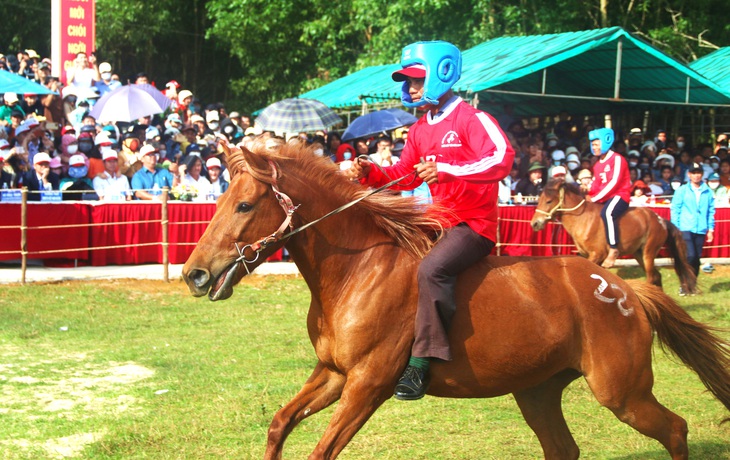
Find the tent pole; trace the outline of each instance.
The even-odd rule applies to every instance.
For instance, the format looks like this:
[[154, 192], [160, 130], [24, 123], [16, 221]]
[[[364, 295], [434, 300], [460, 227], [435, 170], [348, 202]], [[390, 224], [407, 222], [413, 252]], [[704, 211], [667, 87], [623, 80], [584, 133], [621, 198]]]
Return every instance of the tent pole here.
[[614, 99], [619, 99], [620, 93], [620, 87], [622, 59], [622, 47], [623, 39], [619, 38], [617, 42], [616, 65], [616, 69], [614, 85]]
[[690, 86], [690, 77], [687, 77], [686, 82], [686, 87], [685, 104], [689, 104]]
[[546, 91], [546, 84], [547, 72], [547, 68], [544, 68], [542, 74], [542, 83], [541, 94], [543, 94], [544, 95]]

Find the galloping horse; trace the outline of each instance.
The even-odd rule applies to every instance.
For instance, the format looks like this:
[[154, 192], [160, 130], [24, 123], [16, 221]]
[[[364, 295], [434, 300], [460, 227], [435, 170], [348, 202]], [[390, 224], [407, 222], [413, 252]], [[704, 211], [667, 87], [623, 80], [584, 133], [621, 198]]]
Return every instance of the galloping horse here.
[[[270, 426], [264, 459], [281, 459], [285, 440], [298, 423], [340, 400], [329, 424], [310, 458], [331, 459], [338, 455], [381, 404], [392, 396], [394, 387], [407, 362], [413, 340], [417, 292], [416, 270], [420, 260], [432, 243], [429, 234], [438, 223], [427, 217], [422, 206], [410, 198], [378, 193], [346, 208], [369, 193], [359, 184], [346, 180], [332, 163], [300, 145], [268, 146], [259, 142], [251, 150], [232, 150], [227, 157], [232, 176], [229, 190], [218, 200], [216, 214], [184, 267], [183, 276], [192, 294], [216, 300], [231, 297], [235, 283], [285, 244], [312, 293], [307, 328], [319, 362], [298, 394], [277, 412]], [[628, 283], [583, 258], [572, 257], [540, 258], [487, 257], [458, 278], [456, 295], [458, 307], [449, 333], [454, 361], [432, 363], [429, 395], [444, 397], [481, 398], [513, 394], [525, 419], [536, 434], [547, 459], [576, 459], [580, 453], [562, 414], [561, 395], [567, 384], [583, 375], [597, 400], [634, 429], [661, 442], [675, 460], [688, 458], [687, 422], [657, 402], [652, 393], [653, 378], [651, 361], [653, 333], [697, 373], [713, 394], [730, 410], [730, 353], [728, 344], [692, 318], [660, 289], [642, 282]]]
[[[618, 247], [621, 254], [632, 254], [644, 271], [648, 282], [657, 286], [662, 287], [661, 275], [655, 267], [654, 260], [664, 244], [674, 262], [674, 267], [683, 290], [688, 293], [696, 293], [696, 276], [687, 261], [686, 246], [678, 228], [649, 209], [641, 207], [632, 207], [618, 220], [619, 230], [619, 238]], [[541, 231], [549, 220], [559, 218], [564, 228], [573, 239], [581, 255], [586, 256], [590, 261], [600, 265], [606, 257], [609, 249], [604, 230], [604, 225], [601, 215], [602, 205], [587, 201], [577, 185], [566, 183], [561, 180], [551, 180], [546, 186], [540, 196], [531, 224], [534, 231]]]

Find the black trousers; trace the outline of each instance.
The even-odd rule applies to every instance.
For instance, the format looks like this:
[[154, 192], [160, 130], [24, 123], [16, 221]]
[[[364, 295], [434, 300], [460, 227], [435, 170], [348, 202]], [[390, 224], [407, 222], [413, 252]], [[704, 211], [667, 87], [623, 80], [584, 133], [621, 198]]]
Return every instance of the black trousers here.
[[446, 230], [445, 234], [426, 256], [419, 266], [418, 275], [419, 296], [415, 325], [415, 340], [412, 350], [412, 356], [424, 358], [436, 358], [444, 360], [451, 360], [451, 355], [447, 332], [456, 309], [455, 296], [455, 286], [457, 275], [490, 253], [495, 243], [473, 231], [468, 225], [463, 223]]
[[687, 231], [683, 231], [682, 235], [687, 247], [687, 260], [689, 264], [693, 269], [695, 275], [699, 275], [700, 260], [703, 250], [704, 243], [707, 235], [694, 233]]
[[617, 248], [619, 240], [619, 235], [618, 218], [626, 212], [629, 207], [629, 203], [625, 201], [619, 196], [615, 196], [605, 203], [600, 213], [605, 225], [606, 238], [611, 248]]

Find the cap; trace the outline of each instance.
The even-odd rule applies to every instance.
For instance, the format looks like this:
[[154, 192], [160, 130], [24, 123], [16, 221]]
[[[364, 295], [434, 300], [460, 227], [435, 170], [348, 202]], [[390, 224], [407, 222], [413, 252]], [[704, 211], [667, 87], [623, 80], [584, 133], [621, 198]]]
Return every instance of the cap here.
[[216, 111], [209, 111], [206, 115], [206, 122], [211, 123], [209, 122], [215, 121], [219, 121], [219, 113]]
[[103, 156], [102, 155], [103, 160], [116, 159], [118, 158], [118, 155], [116, 151], [112, 149], [111, 149], [104, 151]]
[[102, 131], [96, 135], [94, 139], [94, 141], [95, 145], [100, 146], [109, 146], [113, 143], [112, 142], [109, 137], [107, 131]]
[[582, 169], [578, 174], [577, 179], [580, 180], [584, 179], [585, 178], [592, 178], [593, 176], [590, 170], [588, 169]]
[[566, 161], [568, 163], [580, 164], [580, 160], [579, 156], [575, 153], [572, 153], [567, 156]]
[[153, 145], [149, 144], [145, 144], [140, 150], [140, 154], [144, 156], [150, 154], [155, 154], [157, 151]]
[[574, 146], [568, 146], [565, 150], [566, 155], [571, 156], [569, 155], [574, 154], [579, 155], [580, 153], [579, 149]]
[[76, 132], [74, 127], [70, 125], [66, 125], [68, 126], [64, 126], [61, 130], [61, 135], [63, 135]]
[[657, 148], [656, 149], [656, 144], [652, 141], [647, 141], [642, 144], [641, 149], [642, 151], [647, 148], [653, 149], [651, 150], [655, 152], [656, 152]]
[[192, 92], [188, 90], [183, 90], [178, 93], [178, 99], [180, 103], [183, 103], [186, 98], [191, 97], [192, 99], [193, 95]]
[[21, 134], [30, 130], [31, 126], [27, 123], [24, 121], [16, 128], [15, 129], [15, 135], [16, 137]]
[[35, 164], [44, 163], [50, 163], [50, 156], [45, 152], [40, 152], [36, 153], [33, 159], [34, 166]]
[[405, 81], [407, 77], [416, 78], [426, 78], [426, 67], [421, 64], [415, 64], [392, 72], [392, 79], [397, 82]]
[[194, 126], [187, 124], [189, 125], [184, 125], [181, 130], [181, 132], [189, 131], [191, 130], [197, 132], [196, 128]]
[[250, 135], [257, 136], [262, 134], [263, 133], [263, 129], [257, 126], [253, 126], [255, 127], [249, 127], [244, 131], [244, 135], [246, 136]]
[[50, 69], [51, 67], [51, 65], [47, 62], [41, 62], [38, 66], [39, 69]]
[[180, 85], [177, 81], [173, 80], [172, 80], [167, 83], [166, 84], [165, 86], [169, 88], [170, 87], [179, 88], [180, 86]]
[[60, 168], [63, 166], [59, 157], [53, 157], [49, 163], [49, 167], [52, 169], [56, 168]]
[[545, 169], [545, 168], [542, 163], [536, 161], [536, 162], [531, 163], [529, 168], [528, 171], [529, 172], [535, 171], [537, 170], [541, 170]]
[[201, 116], [198, 114], [193, 114], [190, 118], [190, 123], [201, 122], [205, 122], [205, 119]]
[[26, 49], [25, 52], [26, 53], [28, 54], [29, 58], [34, 59], [40, 59], [40, 56], [35, 50], [31, 49]]
[[160, 134], [159, 129], [153, 126], [149, 126], [145, 131], [145, 139], [148, 140], [152, 140], [159, 136], [160, 136]]
[[551, 156], [554, 161], [563, 160], [565, 159], [565, 152], [561, 150], [554, 150], [551, 155]]
[[71, 156], [69, 160], [69, 166], [72, 167], [76, 167], [85, 166], [86, 162], [84, 156], [80, 155], [81, 154], [77, 154], [72, 156]]
[[637, 127], [630, 129], [630, 135], [642, 135], [642, 129]]
[[8, 141], [5, 139], [0, 139], [0, 151], [10, 149], [10, 145]]
[[561, 176], [565, 176], [567, 172], [565, 167], [563, 166], [556, 166], [552, 168], [551, 172], [551, 176], [554, 177]]
[[110, 63], [106, 62], [102, 62], [99, 66], [98, 68], [101, 73], [107, 72], [111, 72], [112, 71], [112, 67]]
[[235, 111], [234, 111], [230, 113], [228, 117], [231, 118], [240, 118], [240, 116], [239, 112]]
[[714, 172], [710, 174], [707, 179], [709, 181], [719, 181], [720, 179], [719, 175], [716, 173]]
[[182, 123], [182, 121], [178, 113], [172, 113], [167, 116], [167, 121], [172, 122], [178, 123]]
[[4, 96], [4, 101], [8, 104], [10, 104], [17, 103], [19, 99], [18, 98], [17, 94], [13, 92], [5, 92], [3, 98]]
[[630, 150], [628, 153], [628, 157], [640, 157], [640, 152], [636, 150]]
[[210, 157], [206, 162], [206, 168], [210, 169], [211, 168], [221, 168], [221, 163], [219, 159], [215, 157]]
[[698, 163], [694, 162], [687, 172], [692, 173], [704, 173], [704, 169], [702, 165]]

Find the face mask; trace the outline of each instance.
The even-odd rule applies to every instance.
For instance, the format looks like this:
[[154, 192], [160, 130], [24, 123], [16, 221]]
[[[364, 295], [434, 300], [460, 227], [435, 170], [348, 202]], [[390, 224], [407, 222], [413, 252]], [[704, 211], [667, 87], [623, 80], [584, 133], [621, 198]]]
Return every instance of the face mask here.
[[629, 164], [630, 167], [636, 167], [638, 164], [638, 162], [634, 161], [630, 161]]
[[211, 123], [208, 123], [208, 125], [211, 130], [215, 130], [218, 129], [219, 125], [219, 123], [215, 122]]
[[676, 191], [681, 185], [681, 183], [679, 182], [674, 181], [670, 183], [672, 189]]
[[74, 144], [73, 145], [69, 145], [67, 148], [67, 152], [72, 155], [78, 152], [78, 145]]
[[713, 162], [711, 164], [712, 169], [716, 171], [719, 169], [719, 163]]
[[553, 160], [553, 164], [557, 166], [562, 165], [562, 160]]
[[716, 190], [719, 186], [720, 185], [719, 181], [711, 181], [707, 182], [708, 186], [713, 190]]
[[102, 73], [101, 72], [101, 76], [103, 80], [108, 81], [111, 79], [111, 75], [113, 74], [106, 72]]
[[343, 154], [344, 161], [345, 160], [350, 160], [352, 156], [351, 152], [347, 151]]
[[318, 156], [323, 156], [324, 152], [323, 149], [316, 149], [315, 151], [314, 149], [314, 154]]
[[93, 147], [91, 143], [87, 142], [82, 142], [78, 144], [78, 148], [81, 152], [86, 153], [90, 152], [91, 151]]
[[677, 145], [678, 149], [683, 149], [685, 145], [685, 143], [683, 142], [677, 142]]

